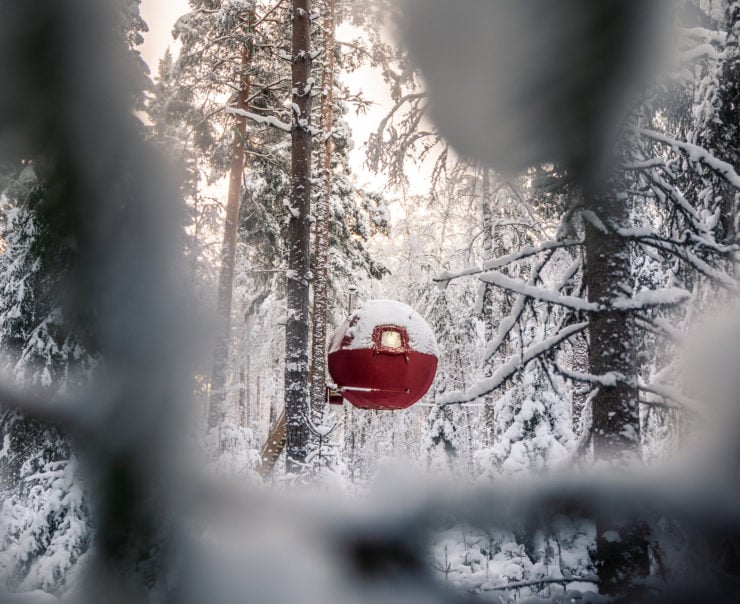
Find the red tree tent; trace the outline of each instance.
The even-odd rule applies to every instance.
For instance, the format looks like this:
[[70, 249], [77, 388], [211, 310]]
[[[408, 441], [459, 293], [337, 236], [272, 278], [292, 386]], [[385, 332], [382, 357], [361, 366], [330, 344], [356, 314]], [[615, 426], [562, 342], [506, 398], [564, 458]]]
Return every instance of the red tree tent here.
[[367, 409], [402, 409], [410, 406], [422, 398], [432, 384], [438, 364], [438, 351], [435, 337], [429, 326], [417, 312], [405, 304], [389, 300], [372, 300], [356, 311], [335, 331], [329, 351], [328, 360], [329, 373], [345, 398], [357, 407]]

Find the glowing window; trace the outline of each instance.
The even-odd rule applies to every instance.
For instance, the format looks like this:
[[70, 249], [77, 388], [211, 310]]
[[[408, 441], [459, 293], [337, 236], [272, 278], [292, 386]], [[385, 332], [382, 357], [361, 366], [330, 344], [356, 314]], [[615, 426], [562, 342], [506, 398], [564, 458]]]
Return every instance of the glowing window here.
[[409, 348], [408, 337], [405, 329], [395, 325], [388, 324], [384, 325], [378, 325], [374, 327], [372, 336], [373, 348], [376, 353], [395, 354], [406, 354]]
[[402, 348], [402, 341], [401, 334], [397, 331], [388, 330], [382, 332], [381, 339], [381, 346], [385, 348], [395, 348], [397, 349]]

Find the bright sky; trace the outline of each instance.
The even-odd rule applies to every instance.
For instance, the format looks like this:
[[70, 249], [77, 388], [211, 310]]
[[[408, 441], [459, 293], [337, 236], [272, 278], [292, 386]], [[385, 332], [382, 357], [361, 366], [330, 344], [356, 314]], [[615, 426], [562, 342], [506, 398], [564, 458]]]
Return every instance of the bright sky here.
[[[357, 115], [352, 111], [345, 117], [352, 131], [355, 147], [350, 155], [350, 162], [353, 169], [358, 176], [361, 185], [366, 185], [381, 190], [385, 181], [384, 177], [372, 174], [364, 167], [365, 155], [364, 144], [392, 105], [384, 83], [378, 71], [365, 67], [345, 77], [345, 81], [353, 93], [362, 90], [366, 96], [376, 103], [363, 115]], [[141, 5], [142, 16], [148, 25], [149, 31], [141, 48], [142, 55], [150, 67], [153, 77], [156, 76], [158, 62], [169, 45], [175, 51], [176, 45], [171, 35], [173, 24], [180, 16], [190, 10], [187, 0], [142, 0]], [[349, 39], [352, 33], [342, 27], [338, 33], [338, 39]]]
[[188, 0], [141, 0], [141, 13], [144, 20], [148, 25], [149, 31], [145, 36], [145, 41], [141, 48], [142, 55], [152, 71], [152, 75], [156, 75], [158, 61], [162, 56], [169, 45], [173, 45], [174, 41], [171, 36], [172, 26], [178, 17], [189, 11]]

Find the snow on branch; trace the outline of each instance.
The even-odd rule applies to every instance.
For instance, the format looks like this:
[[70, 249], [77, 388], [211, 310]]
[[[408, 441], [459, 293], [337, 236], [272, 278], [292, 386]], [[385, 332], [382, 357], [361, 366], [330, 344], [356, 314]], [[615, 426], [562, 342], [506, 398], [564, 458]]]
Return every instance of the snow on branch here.
[[587, 222], [588, 222], [595, 228], [604, 234], [608, 234], [609, 230], [606, 226], [596, 214], [596, 213], [591, 210], [582, 210], [580, 213], [581, 217]]
[[632, 227], [628, 228], [619, 228], [615, 231], [621, 236], [628, 239], [641, 240], [652, 240], [679, 247], [685, 246], [687, 242], [700, 246], [716, 254], [729, 258], [740, 249], [736, 244], [728, 245], [720, 244], [708, 233], [699, 234], [690, 230], [685, 230], [680, 239], [673, 239], [662, 235], [658, 232], [649, 227]]
[[712, 41], [724, 44], [728, 35], [725, 32], [717, 30], [712, 30], [702, 27], [696, 26], [694, 27], [685, 27], [680, 29], [680, 33], [687, 37], [694, 38], [699, 38], [708, 42]]
[[486, 395], [496, 389], [506, 380], [531, 361], [548, 352], [565, 340], [587, 328], [589, 322], [582, 322], [565, 327], [558, 333], [540, 342], [529, 347], [521, 354], [516, 355], [497, 369], [490, 377], [483, 379], [464, 391], [451, 391], [444, 394], [438, 399], [438, 404], [442, 406], [452, 404], [469, 402]]
[[[647, 385], [643, 380], [638, 379], [638, 389], [642, 392], [654, 395], [662, 399], [658, 404], [652, 397], [639, 400], [643, 404], [655, 404], [676, 409], [693, 411], [698, 409], [700, 405], [698, 401], [685, 396], [681, 392], [670, 385], [656, 382]], [[555, 362], [555, 370], [566, 378], [576, 382], [587, 383], [599, 388], [613, 388], [619, 383], [625, 383], [630, 381], [620, 372], [611, 372], [601, 375], [597, 375], [570, 370]]]
[[512, 589], [517, 589], [525, 587], [531, 587], [550, 584], [561, 584], [565, 586], [570, 583], [577, 582], [598, 583], [598, 577], [592, 574], [581, 577], [577, 576], [555, 578], [557, 577], [547, 577], [523, 581], [513, 582], [493, 587], [486, 591], [498, 591]]
[[[611, 309], [622, 310], [635, 310], [653, 307], [675, 306], [684, 303], [691, 298], [690, 292], [680, 288], [668, 288], [657, 290], [648, 290], [639, 292], [631, 297], [615, 298], [607, 304], [592, 302], [576, 296], [564, 295], [556, 291], [535, 286], [532, 281], [525, 283], [507, 276], [497, 271], [489, 271], [478, 276], [480, 280], [523, 296], [572, 309], [576, 311], [591, 312], [597, 312]], [[507, 332], [510, 328], [508, 320], [505, 327]]]
[[699, 44], [692, 48], [681, 53], [680, 57], [682, 61], [689, 62], [699, 59], [706, 58], [717, 60], [721, 60], [725, 56], [723, 52], [718, 51], [712, 44], [708, 43]]
[[637, 171], [646, 170], [654, 168], [662, 168], [666, 167], [666, 163], [663, 158], [657, 157], [659, 158], [653, 158], [622, 163], [622, 167], [627, 170], [633, 170]]
[[518, 321], [524, 309], [527, 297], [523, 295], [519, 295], [512, 306], [510, 314], [501, 320], [496, 333], [491, 340], [487, 343], [484, 355], [486, 361], [490, 360], [500, 348], [507, 337]]
[[621, 310], [633, 310], [654, 307], [676, 306], [686, 302], [691, 298], [691, 293], [681, 288], [672, 287], [658, 290], [649, 290], [641, 291], [635, 294], [630, 298], [620, 298], [612, 300], [611, 307]]
[[[660, 201], [668, 200], [673, 202], [695, 228], [699, 231], [704, 233], [708, 232], [706, 226], [693, 207], [678, 188], [663, 179], [657, 171], [652, 170], [649, 175], [654, 184], [658, 187], [655, 194], [659, 194]], [[665, 168], [664, 164], [661, 168]]]
[[683, 344], [687, 341], [684, 333], [674, 327], [670, 322], [658, 317], [637, 316], [635, 319], [636, 326], [640, 328], [666, 338], [676, 343]]
[[[673, 386], [666, 384], [655, 382], [647, 384], [639, 378], [638, 385], [639, 390], [649, 394], [655, 395], [666, 401], [672, 401], [673, 405], [668, 404], [668, 406], [682, 410], [693, 411], [698, 411], [701, 407], [701, 402], [686, 396]], [[649, 404], [653, 404], [655, 401], [648, 397], [643, 403]]]
[[[524, 310], [525, 304], [527, 300], [527, 296], [519, 294], [517, 297], [508, 316], [502, 319], [494, 336], [487, 344], [484, 353], [484, 358], [487, 362], [494, 356], [516, 324]], [[548, 255], [533, 265], [531, 275], [528, 284], [533, 286], [536, 282], [542, 269], [551, 257], [552, 251]]]
[[708, 151], [700, 146], [685, 142], [679, 141], [661, 133], [646, 129], [638, 128], [635, 132], [655, 141], [665, 144], [686, 154], [691, 162], [697, 164], [703, 163], [726, 179], [736, 189], [740, 190], [740, 176], [730, 164], [717, 158]]
[[554, 240], [548, 241], [538, 246], [524, 246], [517, 251], [497, 258], [487, 262], [481, 267], [472, 267], [456, 273], [446, 272], [440, 273], [433, 281], [441, 285], [445, 285], [451, 281], [466, 276], [477, 275], [484, 272], [501, 268], [520, 260], [548, 251], [557, 249], [577, 246], [583, 244], [583, 241], [568, 239], [566, 240]]
[[571, 264], [561, 277], [555, 288], [558, 291], [562, 290], [569, 283], [582, 267], [582, 260], [580, 257], [575, 260]]
[[273, 116], [265, 116], [253, 113], [239, 108], [227, 107], [226, 112], [230, 114], [242, 116], [252, 120], [260, 124], [264, 124], [272, 126], [286, 132], [290, 133], [293, 130], [291, 125], [281, 121]]
[[601, 375], [597, 375], [570, 370], [563, 367], [556, 361], [555, 366], [556, 370], [565, 377], [573, 381], [591, 384], [595, 386], [606, 387], [615, 387], [617, 383], [624, 380], [624, 375], [618, 372], [611, 372]]
[[653, 247], [659, 250], [669, 253], [691, 265], [695, 270], [710, 280], [719, 285], [728, 291], [735, 293], [740, 293], [737, 280], [727, 273], [712, 266], [694, 254], [685, 246], [679, 246], [668, 241], [664, 241], [659, 239], [646, 239], [635, 237], [627, 237], [637, 239], [642, 245]]
[[497, 271], [491, 271], [479, 275], [479, 279], [485, 282], [496, 286], [531, 298], [581, 311], [588, 311], [592, 312], [596, 311], [603, 310], [603, 307], [597, 303], [591, 302], [575, 296], [563, 295], [555, 291], [541, 288], [511, 278]]

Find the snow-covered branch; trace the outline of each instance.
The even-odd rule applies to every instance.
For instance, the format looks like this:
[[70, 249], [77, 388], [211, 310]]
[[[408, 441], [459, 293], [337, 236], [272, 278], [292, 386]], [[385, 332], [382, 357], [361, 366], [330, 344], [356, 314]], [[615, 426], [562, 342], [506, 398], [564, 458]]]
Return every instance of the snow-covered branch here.
[[712, 30], [698, 26], [693, 27], [680, 28], [680, 33], [689, 38], [698, 38], [708, 42], [714, 42], [723, 43], [726, 41], [727, 35], [725, 32], [717, 30]]
[[660, 336], [667, 338], [672, 341], [680, 344], [685, 342], [686, 338], [684, 333], [674, 327], [667, 321], [658, 317], [653, 317], [637, 316], [635, 319], [636, 326], [640, 328]]
[[682, 61], [689, 62], [704, 58], [708, 58], [714, 60], [720, 60], [724, 57], [724, 53], [718, 51], [716, 47], [709, 43], [702, 44], [699, 44], [688, 50], [681, 53], [680, 57]]
[[569, 308], [573, 310], [588, 312], [603, 310], [602, 306], [596, 303], [588, 301], [576, 296], [563, 295], [555, 291], [541, 288], [511, 278], [497, 271], [491, 271], [479, 275], [479, 279], [485, 282], [510, 291], [535, 299]]
[[[648, 384], [639, 379], [638, 386], [639, 391], [659, 396], [662, 400], [659, 405], [682, 410], [697, 410], [700, 404], [696, 401], [685, 396], [681, 392], [669, 385], [656, 382]], [[628, 381], [622, 373], [612, 372], [602, 375], [595, 375], [568, 369], [556, 362], [555, 367], [556, 371], [564, 377], [573, 381], [590, 384], [598, 388], [613, 388], [619, 383]], [[653, 399], [641, 399], [641, 403], [648, 404], [656, 404]]]
[[688, 244], [694, 246], [699, 246], [713, 253], [729, 259], [732, 255], [740, 249], [737, 245], [725, 245], [717, 243], [715, 239], [707, 233], [698, 234], [691, 230], [685, 230], [680, 239], [675, 239], [662, 235], [649, 227], [633, 227], [629, 228], [620, 228], [616, 230], [619, 235], [626, 238], [640, 241], [651, 240], [656, 241], [680, 248]]
[[611, 372], [601, 375], [595, 375], [587, 373], [570, 370], [563, 367], [556, 361], [555, 366], [556, 370], [565, 377], [573, 381], [590, 384], [601, 387], [614, 387], [620, 381], [624, 379], [623, 374], [616, 372]]
[[577, 246], [582, 245], [583, 241], [577, 240], [568, 239], [564, 240], [554, 240], [548, 241], [538, 246], [523, 246], [517, 251], [494, 259], [486, 263], [481, 267], [473, 267], [455, 273], [447, 272], [441, 273], [432, 280], [436, 283], [444, 285], [453, 280], [466, 276], [477, 275], [486, 271], [498, 269], [506, 266], [520, 260], [552, 250]]
[[289, 133], [292, 131], [292, 126], [272, 116], [265, 116], [257, 114], [239, 108], [227, 107], [226, 112], [230, 114], [242, 116], [260, 124], [269, 125]]
[[584, 582], [598, 584], [598, 578], [594, 575], [588, 575], [583, 577], [579, 577], [573, 576], [568, 578], [564, 577], [560, 578], [552, 577], [548, 577], [524, 581], [513, 582], [497, 586], [490, 589], [492, 591], [498, 591], [512, 589], [517, 589], [525, 587], [532, 587], [540, 585], [555, 584], [561, 584], [566, 585], [575, 582]]
[[523, 354], [516, 355], [497, 369], [492, 376], [481, 380], [465, 391], [453, 391], [446, 393], [439, 398], [438, 405], [444, 405], [469, 402], [481, 397], [493, 391], [522, 367], [533, 360], [553, 349], [565, 340], [587, 328], [589, 322], [581, 322], [567, 327], [556, 334], [542, 341], [527, 348]]
[[[496, 353], [503, 344], [521, 316], [528, 298], [524, 295], [519, 294], [517, 297], [508, 316], [502, 319], [494, 336], [487, 344], [484, 353], [483, 357], [485, 361], [490, 360]], [[551, 257], [552, 251], [545, 258], [541, 259], [533, 265], [531, 275], [528, 284], [533, 286], [537, 281], [541, 271]]]
[[[672, 184], [668, 182], [655, 170], [650, 170], [649, 177], [658, 188], [654, 190], [660, 201], [669, 201], [674, 203], [677, 207], [679, 211], [683, 214], [696, 230], [703, 233], [707, 232], [706, 226], [693, 207], [688, 201], [680, 190]], [[660, 168], [665, 169], [665, 164]]]
[[714, 156], [708, 151], [700, 146], [678, 140], [658, 132], [646, 129], [639, 128], [635, 131], [641, 135], [661, 143], [665, 144], [686, 154], [691, 162], [697, 164], [702, 163], [710, 168], [723, 177], [730, 184], [734, 187], [740, 190], [740, 177], [735, 170], [732, 165]]
[[620, 298], [611, 301], [611, 306], [620, 310], [634, 310], [652, 307], [658, 307], [675, 306], [684, 303], [691, 298], [691, 293], [683, 289], [674, 287], [657, 290], [649, 290], [641, 291], [628, 298]]
[[[668, 405], [676, 408], [689, 411], [698, 411], [701, 407], [701, 402], [686, 396], [673, 386], [666, 384], [655, 382], [648, 384], [639, 379], [638, 386], [639, 390], [659, 397], [665, 401], [671, 401], [675, 405]], [[645, 402], [649, 405], [652, 401], [648, 398]]]
[[694, 254], [685, 246], [680, 246], [676, 245], [656, 239], [647, 239], [637, 238], [642, 245], [653, 247], [659, 250], [667, 252], [691, 265], [695, 270], [716, 284], [733, 293], [740, 293], [737, 280], [724, 271], [712, 266]]

